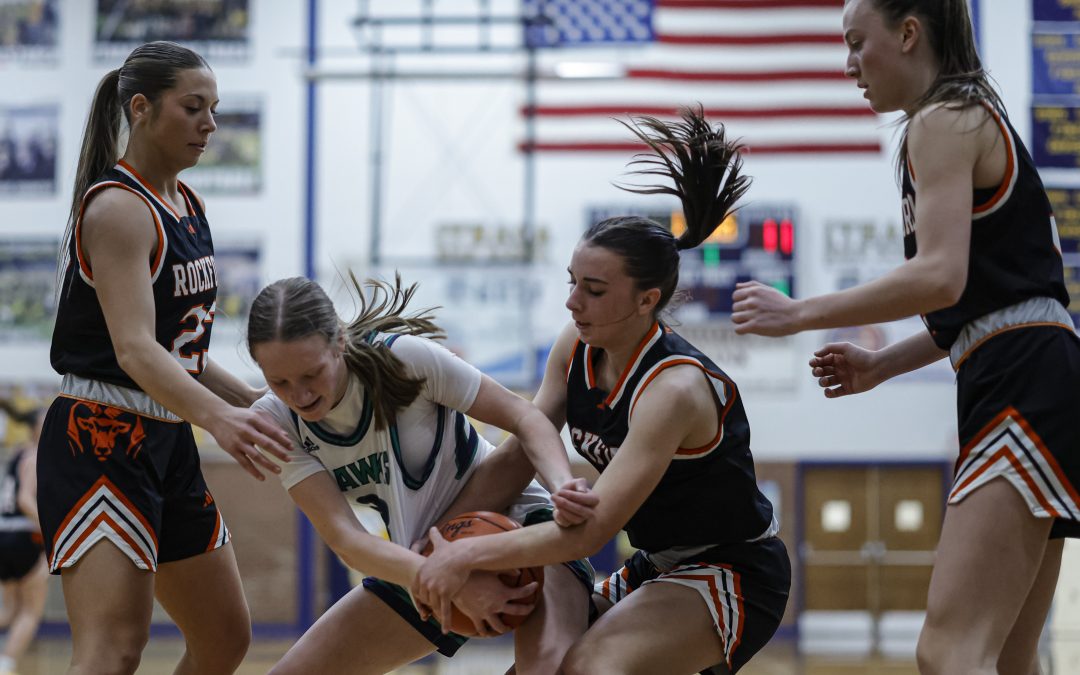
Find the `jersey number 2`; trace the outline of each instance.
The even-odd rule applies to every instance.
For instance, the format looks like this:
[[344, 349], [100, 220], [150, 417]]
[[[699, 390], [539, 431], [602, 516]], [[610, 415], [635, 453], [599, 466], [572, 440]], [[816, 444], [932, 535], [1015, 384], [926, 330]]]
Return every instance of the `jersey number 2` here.
[[199, 374], [204, 366], [204, 360], [207, 349], [190, 348], [184, 349], [193, 343], [197, 343], [206, 331], [205, 325], [212, 323], [216, 307], [216, 302], [209, 305], [197, 305], [188, 310], [181, 320], [182, 329], [173, 342], [171, 353], [184, 368], [190, 373]]

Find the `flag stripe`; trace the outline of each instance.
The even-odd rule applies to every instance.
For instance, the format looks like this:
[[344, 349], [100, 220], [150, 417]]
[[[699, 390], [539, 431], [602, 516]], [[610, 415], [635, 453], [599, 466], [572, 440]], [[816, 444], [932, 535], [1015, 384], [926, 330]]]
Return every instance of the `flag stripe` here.
[[[868, 153], [877, 154], [882, 151], [880, 142], [875, 141], [859, 142], [813, 143], [791, 143], [747, 144], [743, 152], [748, 155], [775, 154], [835, 154]], [[639, 152], [649, 149], [644, 143], [593, 141], [575, 141], [571, 142], [538, 142], [533, 144], [519, 143], [519, 151], [574, 153], [597, 153], [612, 152], [616, 153]]]
[[671, 9], [717, 9], [740, 10], [824, 8], [836, 10], [843, 7], [843, 0], [655, 0], [656, 8]]
[[[882, 137], [880, 120], [844, 72], [846, 50], [840, 29], [843, 0], [651, 0], [645, 4], [636, 0], [524, 0], [550, 19], [559, 39], [549, 44], [565, 50], [546, 54], [566, 80], [546, 79], [538, 86], [532, 106], [519, 107], [519, 115], [530, 123], [530, 138], [519, 139], [519, 151], [572, 155], [588, 153], [633, 154], [647, 149], [621, 125], [612, 123], [638, 114], [668, 119], [677, 117], [682, 106], [699, 104], [710, 121], [724, 124], [732, 138], [743, 139], [747, 155], [880, 155], [887, 141]], [[602, 62], [603, 78], [584, 80], [599, 47], [619, 48]], [[644, 26], [649, 39], [627, 42], [627, 30]], [[591, 49], [589, 57], [568, 48], [586, 45]]]
[[[800, 106], [795, 107], [741, 108], [729, 108], [707, 107], [703, 109], [706, 116], [721, 119], [759, 119], [768, 118], [781, 119], [807, 117], [830, 118], [844, 118], [855, 117], [876, 118], [876, 114], [867, 106]], [[587, 117], [625, 115], [647, 115], [661, 117], [668, 116], [675, 117], [679, 115], [679, 107], [635, 104], [607, 104], [586, 106], [566, 106], [546, 105], [534, 106], [531, 110], [536, 117]], [[521, 110], [521, 115], [529, 115], [530, 108], [524, 106]]]
[[696, 34], [656, 33], [656, 41], [664, 44], [680, 46], [766, 46], [844, 44], [843, 37], [837, 33], [784, 33], [735, 35], [731, 34]]
[[835, 81], [847, 79], [842, 70], [780, 70], [758, 71], [698, 71], [667, 69], [631, 68], [626, 70], [627, 77], [637, 79], [649, 79], [695, 81], [732, 82], [824, 81]]

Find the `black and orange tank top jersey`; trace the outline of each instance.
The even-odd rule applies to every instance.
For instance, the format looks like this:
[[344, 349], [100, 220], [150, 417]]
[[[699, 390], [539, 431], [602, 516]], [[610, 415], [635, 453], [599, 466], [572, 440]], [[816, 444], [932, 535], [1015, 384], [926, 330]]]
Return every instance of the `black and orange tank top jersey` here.
[[[1008, 155], [1005, 178], [998, 187], [974, 190], [967, 284], [956, 305], [926, 314], [923, 318], [936, 344], [946, 351], [952, 346], [964, 325], [973, 320], [994, 311], [1034, 297], [1050, 297], [1068, 307], [1069, 299], [1063, 277], [1063, 268], [1057, 229], [1050, 204], [1031, 157], [1004, 114], [987, 105], [1005, 143]], [[902, 184], [905, 258], [912, 259], [917, 253], [917, 224], [914, 216], [918, 183], [909, 161], [902, 168]]]
[[151, 279], [155, 306], [155, 330], [157, 341], [193, 376], [200, 374], [205, 366], [215, 308], [217, 285], [212, 238], [207, 220], [193, 192], [183, 183], [178, 184], [186, 205], [186, 213], [179, 213], [128, 165], [121, 161], [88, 189], [68, 247], [68, 261], [64, 272], [58, 300], [57, 317], [51, 345], [51, 363], [56, 371], [137, 389], [137, 385], [118, 365], [101, 306], [94, 287], [94, 270], [81, 251], [82, 216], [90, 200], [105, 189], [125, 189], [137, 195], [146, 205], [151, 216], [147, 222], [157, 229], [158, 246], [148, 260], [147, 273]]
[[750, 429], [737, 387], [710, 359], [660, 322], [653, 324], [612, 392], [597, 387], [593, 368], [601, 351], [578, 341], [567, 369], [567, 421], [574, 449], [602, 473], [615, 456], [628, 433], [634, 407], [649, 383], [665, 368], [686, 363], [700, 369], [715, 392], [720, 420], [713, 440], [704, 447], [679, 449], [656, 487], [624, 528], [633, 547], [654, 552], [678, 546], [711, 545], [751, 541], [768, 531], [773, 521], [773, 506], [758, 489], [750, 446]]

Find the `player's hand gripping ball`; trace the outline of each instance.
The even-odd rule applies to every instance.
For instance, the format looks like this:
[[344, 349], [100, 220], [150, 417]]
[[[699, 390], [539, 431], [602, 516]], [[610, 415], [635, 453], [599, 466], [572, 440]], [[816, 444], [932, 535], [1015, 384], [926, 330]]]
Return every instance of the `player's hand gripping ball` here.
[[[439, 532], [447, 541], [508, 531], [522, 527], [516, 521], [499, 513], [484, 511], [463, 513], [449, 520], [439, 528]], [[508, 587], [517, 588], [536, 581], [537, 587], [534, 593], [523, 598], [510, 601], [515, 604], [534, 604], [539, 600], [544, 580], [543, 566], [532, 567], [498, 572], [499, 579]], [[476, 630], [471, 620], [454, 605], [452, 609], [452, 617], [448, 628], [455, 633], [465, 636], [477, 636]], [[498, 616], [511, 629], [518, 627], [529, 616], [503, 613]], [[433, 546], [429, 541], [421, 553], [426, 556], [432, 552]]]

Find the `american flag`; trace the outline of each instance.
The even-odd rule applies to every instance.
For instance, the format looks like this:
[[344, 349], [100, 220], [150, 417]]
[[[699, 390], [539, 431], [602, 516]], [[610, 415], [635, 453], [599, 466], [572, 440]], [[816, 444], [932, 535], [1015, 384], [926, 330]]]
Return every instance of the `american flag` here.
[[838, 153], [881, 154], [881, 123], [843, 72], [846, 56], [841, 27], [842, 0], [523, 0], [526, 42], [540, 49], [540, 69], [560, 76], [538, 80], [534, 107], [523, 106], [521, 116], [535, 115], [535, 143], [521, 142], [519, 148], [539, 152], [632, 152], [640, 149], [623, 127], [611, 120], [633, 114], [674, 117], [680, 106], [700, 103], [711, 120], [724, 123], [732, 135], [743, 140], [751, 154]]

